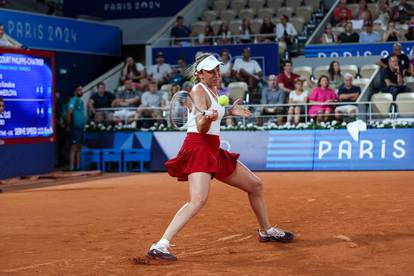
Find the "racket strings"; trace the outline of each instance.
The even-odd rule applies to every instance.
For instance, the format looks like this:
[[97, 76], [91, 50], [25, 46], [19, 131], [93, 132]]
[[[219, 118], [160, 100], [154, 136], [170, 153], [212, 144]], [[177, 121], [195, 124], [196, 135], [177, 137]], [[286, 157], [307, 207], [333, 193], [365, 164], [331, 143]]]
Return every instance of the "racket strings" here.
[[192, 107], [191, 101], [189, 97], [188, 98], [188, 93], [176, 93], [171, 100], [170, 105], [170, 112], [169, 116], [172, 126], [176, 128], [177, 129], [181, 129], [185, 127], [188, 121], [189, 114]]

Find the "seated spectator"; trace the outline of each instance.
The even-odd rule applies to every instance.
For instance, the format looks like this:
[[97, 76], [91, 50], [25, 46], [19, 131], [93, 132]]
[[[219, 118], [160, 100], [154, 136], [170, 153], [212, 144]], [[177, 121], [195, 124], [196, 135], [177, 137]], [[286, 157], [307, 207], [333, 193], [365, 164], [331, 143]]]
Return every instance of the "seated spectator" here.
[[402, 72], [398, 64], [398, 58], [395, 56], [391, 56], [389, 59], [389, 64], [387, 68], [383, 69], [382, 76], [383, 81], [384, 79], [383, 88], [380, 90], [383, 92], [392, 94], [394, 101], [396, 98], [397, 94], [402, 93], [407, 91], [407, 86], [406, 88]]
[[185, 81], [182, 86], [182, 90], [189, 92], [191, 92], [191, 91], [193, 87], [193, 82], [189, 81]]
[[291, 93], [289, 92], [295, 89], [295, 80], [300, 77], [300, 76], [292, 72], [292, 63], [289, 61], [284, 61], [282, 65], [283, 69], [281, 73], [278, 75], [277, 80], [279, 87], [286, 93]]
[[332, 117], [334, 108], [330, 103], [337, 101], [337, 96], [334, 90], [329, 87], [329, 80], [327, 76], [323, 75], [319, 79], [316, 87], [312, 91], [309, 97], [309, 101], [312, 105], [309, 110], [309, 116], [312, 118], [316, 118], [317, 123], [324, 122], [328, 121]]
[[352, 22], [347, 22], [345, 25], [345, 32], [342, 32], [338, 37], [338, 41], [341, 43], [358, 43], [359, 41], [359, 35], [355, 32], [353, 30]]
[[231, 31], [230, 31], [227, 23], [225, 22], [223, 22], [220, 26], [217, 35], [219, 37], [217, 43], [220, 44], [230, 44], [232, 40], [232, 35]]
[[181, 85], [185, 82], [188, 77], [187, 73], [186, 72], [187, 68], [187, 64], [184, 57], [182, 56], [180, 57], [179, 57], [177, 61], [177, 65], [173, 70], [173, 72], [169, 82], [170, 83]]
[[114, 121], [118, 122], [129, 122], [133, 120], [135, 115], [135, 111], [128, 108], [137, 107], [140, 100], [140, 94], [134, 87], [132, 80], [126, 79], [124, 82], [124, 89], [116, 93], [115, 99], [112, 103], [112, 107], [120, 107], [121, 109], [114, 112], [113, 116]]
[[227, 49], [223, 49], [221, 52], [221, 60], [222, 64], [220, 66], [220, 72], [223, 84], [226, 86], [231, 82], [233, 81], [232, 74], [233, 69], [233, 65], [230, 60], [229, 55], [229, 53]]
[[265, 16], [264, 19], [259, 31], [260, 34], [259, 39], [260, 42], [274, 42], [275, 40], [275, 26], [272, 21], [270, 16]]
[[400, 69], [404, 76], [409, 74], [409, 61], [410, 63], [408, 56], [401, 52], [401, 44], [397, 42], [393, 46], [393, 53], [384, 58], [380, 59], [380, 61], [376, 63], [380, 66], [380, 67], [385, 68], [389, 65], [389, 60], [391, 56], [396, 56], [398, 60], [398, 62]]
[[[344, 84], [339, 88], [338, 93], [338, 101], [344, 103], [355, 102], [358, 98], [361, 92], [361, 88], [352, 84], [353, 80], [353, 76], [347, 73], [344, 77]], [[356, 116], [357, 107], [355, 105], [345, 104], [344, 105], [340, 105], [336, 107], [335, 112], [335, 116], [337, 121], [342, 122], [344, 115], [348, 115], [352, 118], [355, 118]]]
[[238, 80], [245, 81], [248, 85], [250, 92], [253, 92], [253, 88], [256, 87], [257, 82], [261, 79], [262, 75], [262, 70], [256, 60], [250, 59], [250, 48], [243, 48], [243, 58], [237, 58], [234, 63], [233, 70]]
[[283, 118], [285, 114], [285, 106], [279, 106], [285, 104], [285, 94], [283, 90], [278, 87], [277, 78], [275, 75], [271, 74], [268, 78], [267, 85], [262, 88], [261, 95], [261, 105], [275, 105], [273, 106], [267, 106], [260, 109], [256, 109], [256, 115], [258, 116], [256, 121], [257, 125], [263, 125], [263, 118], [258, 115], [266, 116], [271, 115], [275, 115], [277, 124], [281, 125], [283, 122]]
[[413, 41], [414, 39], [414, 17], [412, 18], [411, 19], [409, 23], [409, 28], [406, 34], [404, 35], [407, 41]]
[[134, 83], [138, 83], [146, 77], [144, 65], [140, 63], [136, 63], [132, 56], [128, 56], [125, 61], [124, 64], [121, 74], [121, 83], [122, 83], [127, 79], [131, 79]]
[[5, 35], [4, 28], [4, 26], [1, 22], [0, 24], [0, 47], [11, 48], [21, 48], [21, 45], [20, 45], [8, 37], [6, 33]]
[[341, 26], [345, 25], [345, 23], [352, 19], [352, 13], [350, 9], [346, 7], [347, 1], [345, 0], [341, 0], [337, 8], [335, 8], [334, 13], [334, 22], [336, 26]]
[[[291, 91], [295, 89], [295, 80], [298, 78], [307, 83], [307, 87], [311, 85], [311, 81], [308, 79], [303, 78], [296, 74], [292, 72], [292, 65], [291, 61], [287, 60], [282, 63], [282, 72], [278, 75], [277, 80], [279, 87], [286, 93], [290, 93]], [[288, 97], [285, 98], [288, 99]]]
[[414, 9], [412, 5], [407, 3], [406, 0], [400, 0], [398, 5], [397, 3], [397, 5], [393, 7], [392, 12], [392, 20], [402, 23], [405, 23], [409, 21], [412, 15], [413, 17], [414, 15]]
[[214, 41], [213, 37], [215, 36], [213, 28], [212, 29], [211, 25], [207, 24], [205, 28], [204, 33], [199, 34], [198, 37], [198, 44], [203, 45], [213, 45]]
[[95, 109], [104, 108], [110, 108], [112, 105], [113, 100], [114, 102], [115, 97], [113, 94], [105, 90], [105, 85], [102, 81], [97, 84], [97, 92], [93, 94], [90, 98], [88, 102], [88, 109], [90, 117], [95, 121], [95, 122], [100, 123], [104, 121], [111, 121], [112, 117], [110, 112], [95, 111], [97, 110]]
[[327, 44], [336, 43], [338, 40], [337, 36], [333, 33], [332, 29], [332, 25], [329, 23], [328, 23], [325, 28], [325, 32], [323, 33], [321, 38], [320, 41], [323, 44]]
[[161, 107], [165, 109], [168, 109], [170, 102], [175, 93], [179, 92], [181, 89], [180, 85], [176, 84], [173, 84], [170, 89], [170, 91], [163, 93], [161, 101]]
[[290, 52], [290, 49], [293, 44], [294, 40], [294, 39], [297, 35], [297, 32], [293, 24], [289, 22], [289, 17], [285, 15], [280, 16], [280, 21], [281, 22], [276, 25], [276, 37], [279, 42], [279, 46], [282, 50]]
[[290, 105], [288, 111], [287, 123], [291, 124], [293, 120], [296, 125], [300, 122], [301, 116], [303, 114], [307, 114], [305, 113], [306, 107], [305, 105], [308, 101], [308, 91], [304, 90], [303, 87], [303, 81], [300, 79], [296, 79], [295, 82], [295, 90], [291, 91], [289, 95], [289, 103]]
[[354, 19], [363, 19], [364, 13], [364, 12], [368, 10], [367, 4], [366, 0], [359, 0], [358, 3], [358, 10], [356, 15], [355, 15]]
[[368, 22], [365, 26], [365, 31], [363, 31], [360, 35], [359, 42], [362, 43], [376, 43], [381, 41], [381, 38], [379, 33], [375, 31], [373, 31], [373, 26], [372, 22]]
[[387, 30], [384, 32], [383, 37], [383, 41], [386, 42], [393, 41], [397, 41], [401, 40], [400, 37], [400, 33], [396, 30], [395, 26], [395, 22], [390, 21], [388, 24]]
[[375, 17], [374, 24], [378, 24], [379, 25], [384, 29], [385, 29], [389, 22], [392, 15], [392, 11], [389, 5], [387, 0], [379, 0], [377, 4], [377, 7], [375, 11], [374, 10]]
[[340, 65], [338, 61], [332, 61], [329, 66], [328, 71], [328, 75], [330, 83], [330, 86], [335, 89], [338, 89], [343, 83], [343, 74], [342, 76]]
[[155, 82], [151, 82], [149, 86], [149, 91], [145, 92], [142, 96], [141, 104], [138, 109], [135, 119], [144, 118], [151, 118], [151, 120], [144, 120], [142, 123], [142, 127], [147, 128], [151, 126], [154, 122], [154, 119], [161, 119], [162, 115], [160, 107], [161, 107], [162, 99], [164, 92], [158, 90], [158, 84]]
[[184, 17], [182, 16], [177, 16], [176, 19], [176, 24], [171, 30], [171, 35], [170, 33], [171, 41], [171, 45], [180, 46], [191, 46], [190, 37], [192, 33], [191, 29], [188, 27], [184, 25]]
[[156, 56], [156, 64], [150, 66], [149, 70], [148, 71], [148, 75], [151, 80], [156, 82], [160, 85], [165, 83], [170, 79], [172, 72], [172, 70], [170, 64], [164, 63], [165, 60], [162, 52], [158, 52]]
[[248, 18], [244, 18], [240, 27], [239, 40], [242, 43], [249, 43], [253, 42], [252, 33], [250, 21]]

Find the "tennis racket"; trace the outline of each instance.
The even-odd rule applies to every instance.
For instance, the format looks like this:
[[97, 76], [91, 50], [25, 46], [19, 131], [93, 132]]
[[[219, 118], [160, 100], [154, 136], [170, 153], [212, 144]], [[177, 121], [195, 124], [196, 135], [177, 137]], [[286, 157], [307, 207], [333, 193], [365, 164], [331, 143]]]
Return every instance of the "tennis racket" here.
[[179, 130], [183, 130], [187, 129], [188, 123], [188, 117], [194, 108], [196, 115], [199, 114], [209, 116], [214, 113], [211, 111], [204, 111], [198, 108], [190, 94], [186, 91], [180, 91], [175, 93], [172, 98], [170, 102], [169, 113], [169, 120], [170, 126], [174, 127], [174, 128]]

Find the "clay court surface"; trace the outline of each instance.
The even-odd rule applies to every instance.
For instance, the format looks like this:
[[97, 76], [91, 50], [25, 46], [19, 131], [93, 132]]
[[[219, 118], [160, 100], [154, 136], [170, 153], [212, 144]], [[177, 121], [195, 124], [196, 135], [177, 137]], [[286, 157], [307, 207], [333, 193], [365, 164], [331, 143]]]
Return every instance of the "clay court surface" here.
[[296, 242], [288, 244], [272, 243], [258, 243], [256, 233], [257, 226], [246, 196], [243, 192], [214, 181], [208, 204], [175, 238], [173, 251], [180, 260], [172, 264], [138, 265], [130, 263], [129, 258], [143, 256], [152, 242], [158, 239], [174, 214], [187, 198], [187, 184], [178, 182], [163, 173], [130, 175], [36, 189], [22, 190], [0, 194], [0, 275], [414, 275], [414, 172], [351, 172], [313, 173], [283, 172], [279, 173], [259, 173], [265, 184], [265, 195], [272, 223], [297, 233]]

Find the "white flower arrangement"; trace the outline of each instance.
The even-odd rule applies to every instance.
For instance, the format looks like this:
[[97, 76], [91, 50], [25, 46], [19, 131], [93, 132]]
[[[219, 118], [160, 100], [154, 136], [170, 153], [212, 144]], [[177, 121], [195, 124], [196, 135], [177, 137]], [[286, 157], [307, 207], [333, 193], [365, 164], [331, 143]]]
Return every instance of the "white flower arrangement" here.
[[[236, 125], [225, 126], [223, 125], [219, 128], [223, 131], [257, 131], [280, 130], [312, 130], [323, 129], [327, 130], [344, 129], [348, 126], [346, 122], [339, 123], [335, 121], [317, 124], [312, 120], [308, 122], [303, 122], [295, 125], [291, 124], [278, 125], [272, 122], [264, 125], [265, 126], [259, 126], [252, 123], [243, 124], [240, 120]], [[153, 132], [158, 131], [176, 131], [174, 128], [167, 126], [162, 123], [156, 123], [148, 129], [138, 128], [136, 122], [129, 124], [125, 124], [119, 123], [113, 126], [109, 125], [98, 124], [91, 122], [85, 126], [85, 131], [90, 132], [100, 132], [123, 131], [149, 131]], [[414, 123], [407, 121], [386, 119], [382, 121], [371, 121], [367, 122], [367, 127], [370, 128], [376, 129], [393, 128], [391, 129], [400, 128], [410, 128], [414, 127]]]

